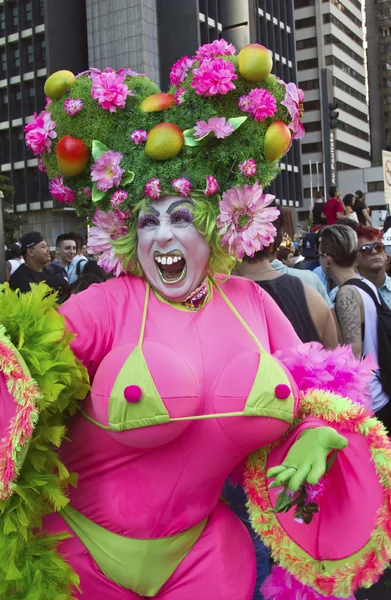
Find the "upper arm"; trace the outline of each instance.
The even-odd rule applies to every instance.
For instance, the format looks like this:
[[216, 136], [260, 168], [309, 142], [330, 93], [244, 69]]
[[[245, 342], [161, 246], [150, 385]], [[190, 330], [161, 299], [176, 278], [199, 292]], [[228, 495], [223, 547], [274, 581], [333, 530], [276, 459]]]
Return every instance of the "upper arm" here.
[[336, 218], [339, 220], [345, 218], [345, 213], [343, 212], [337, 212], [336, 214]]
[[336, 298], [336, 312], [341, 332], [343, 343], [351, 345], [354, 353], [357, 357], [362, 356], [362, 302], [361, 297], [356, 289], [352, 286], [342, 286], [339, 291]]
[[304, 289], [308, 307], [311, 317], [319, 334], [319, 336], [325, 348], [335, 348], [338, 344], [338, 334], [332, 312], [326, 303], [317, 291], [307, 284], [304, 284]]
[[6, 263], [6, 281], [9, 281], [10, 276], [11, 272], [11, 266], [8, 260]]

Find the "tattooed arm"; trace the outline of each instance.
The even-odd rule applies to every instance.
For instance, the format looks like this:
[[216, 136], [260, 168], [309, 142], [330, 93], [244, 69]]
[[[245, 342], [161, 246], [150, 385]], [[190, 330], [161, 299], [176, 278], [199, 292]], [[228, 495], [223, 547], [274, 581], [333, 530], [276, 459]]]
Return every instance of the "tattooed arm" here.
[[362, 336], [363, 306], [361, 297], [357, 290], [352, 286], [344, 286], [339, 291], [336, 298], [336, 314], [340, 327], [343, 343], [351, 346], [356, 357], [360, 357], [362, 354], [363, 341]]

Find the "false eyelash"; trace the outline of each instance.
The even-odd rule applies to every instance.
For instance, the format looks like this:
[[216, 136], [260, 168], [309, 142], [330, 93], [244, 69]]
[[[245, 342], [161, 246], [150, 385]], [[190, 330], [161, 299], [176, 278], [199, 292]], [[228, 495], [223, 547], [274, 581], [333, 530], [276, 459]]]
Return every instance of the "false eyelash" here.
[[143, 228], [148, 225], [158, 225], [159, 222], [157, 218], [153, 215], [149, 214], [145, 214], [145, 215], [140, 216], [137, 222], [137, 228]]
[[175, 211], [171, 216], [171, 221], [175, 222], [176, 219], [182, 219], [189, 223], [193, 223], [193, 217], [192, 213], [188, 210], [187, 210], [183, 208]]

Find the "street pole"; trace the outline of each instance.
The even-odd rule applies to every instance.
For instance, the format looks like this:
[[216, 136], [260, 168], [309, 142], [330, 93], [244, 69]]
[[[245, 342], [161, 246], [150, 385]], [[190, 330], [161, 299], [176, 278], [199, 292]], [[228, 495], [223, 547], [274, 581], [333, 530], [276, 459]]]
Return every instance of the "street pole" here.
[[0, 190], [0, 283], [4, 283], [6, 279], [6, 271], [5, 250], [4, 232], [3, 209], [3, 204], [4, 194]]

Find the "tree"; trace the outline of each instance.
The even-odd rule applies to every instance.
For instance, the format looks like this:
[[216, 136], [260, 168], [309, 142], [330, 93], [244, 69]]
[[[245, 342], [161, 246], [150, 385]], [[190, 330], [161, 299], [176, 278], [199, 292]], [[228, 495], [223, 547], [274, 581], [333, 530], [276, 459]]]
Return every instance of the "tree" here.
[[0, 190], [4, 195], [3, 209], [4, 229], [4, 239], [5, 243], [10, 243], [19, 237], [20, 228], [26, 221], [22, 216], [14, 212], [11, 198], [15, 191], [13, 186], [11, 185], [8, 177], [0, 174]]

